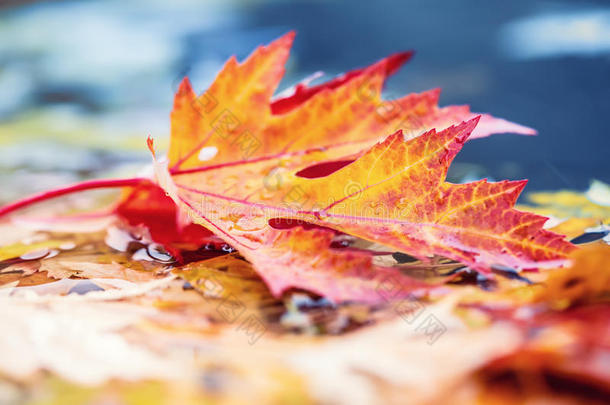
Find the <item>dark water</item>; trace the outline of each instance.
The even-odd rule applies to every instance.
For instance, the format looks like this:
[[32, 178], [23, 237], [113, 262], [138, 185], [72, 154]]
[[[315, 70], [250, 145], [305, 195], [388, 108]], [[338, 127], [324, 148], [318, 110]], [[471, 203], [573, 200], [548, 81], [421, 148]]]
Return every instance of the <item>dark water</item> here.
[[[234, 53], [243, 58], [256, 46], [294, 28], [298, 34], [283, 88], [319, 69], [331, 75], [372, 62], [394, 51], [416, 49], [416, 57], [391, 80], [387, 89], [387, 97], [400, 97], [403, 93], [442, 87], [441, 104], [470, 104], [474, 111], [487, 112], [538, 129], [539, 137], [502, 135], [469, 143], [456, 160], [458, 171], [499, 179], [530, 178], [529, 190], [566, 188], [585, 189], [591, 179], [610, 181], [607, 163], [610, 147], [607, 125], [610, 108], [610, 4], [606, 1], [577, 2], [516, 0], [511, 2], [414, 0], [410, 1], [279, 1], [143, 2], [32, 2], [0, 7], [0, 131], [10, 124], [10, 132], [0, 133], [2, 144], [23, 142], [19, 131], [26, 131], [30, 141], [19, 153], [33, 153], [43, 142], [67, 142], [46, 118], [25, 129], [15, 123], [33, 121], [28, 114], [43, 111], [52, 116], [59, 111], [83, 120], [97, 131], [82, 152], [98, 151], [76, 168], [54, 161], [33, 167], [7, 158], [8, 152], [0, 153], [0, 170], [13, 177], [15, 170], [91, 174], [101, 165], [90, 163], [106, 152], [98, 143], [150, 134], [166, 136], [173, 89], [183, 74], [191, 76], [198, 91], [208, 84], [227, 57]], [[146, 160], [145, 153], [133, 152], [119, 158], [125, 163]], [[2, 186], [10, 185], [9, 176], [3, 176]]]

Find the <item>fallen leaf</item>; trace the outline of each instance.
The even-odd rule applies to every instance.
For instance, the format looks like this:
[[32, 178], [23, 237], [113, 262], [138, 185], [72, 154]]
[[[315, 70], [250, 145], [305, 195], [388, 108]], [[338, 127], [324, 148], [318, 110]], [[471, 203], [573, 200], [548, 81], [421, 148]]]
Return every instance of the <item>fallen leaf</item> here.
[[535, 301], [548, 303], [555, 308], [562, 309], [578, 303], [594, 302], [610, 292], [610, 246], [603, 244], [595, 244], [574, 252], [572, 257], [573, 263], [570, 267], [557, 269], [550, 273], [543, 286], [535, 297]]
[[3, 332], [0, 336], [0, 373], [24, 380], [43, 369], [51, 371], [57, 375], [82, 384], [98, 384], [119, 375], [128, 380], [154, 378], [174, 379], [188, 374], [189, 370], [185, 364], [168, 359], [141, 346], [131, 344], [128, 340], [119, 333], [122, 328], [142, 320], [147, 316], [153, 316], [154, 312], [137, 306], [119, 303], [110, 304], [106, 303], [79, 302], [76, 306], [71, 295], [61, 299], [56, 297], [47, 306], [40, 306], [32, 299], [0, 298], [0, 322], [3, 326]]
[[540, 192], [528, 194], [527, 198], [532, 204], [518, 206], [520, 208], [543, 215], [551, 217], [548, 228], [553, 231], [567, 236], [572, 239], [576, 238], [573, 243], [586, 243], [589, 239], [596, 240], [589, 234], [601, 232], [596, 239], [603, 239], [610, 231], [610, 207], [603, 203], [607, 197], [609, 186], [599, 181], [594, 181], [589, 189], [584, 193], [566, 190], [551, 192]]
[[6, 246], [2, 246], [0, 249], [0, 262], [8, 259], [17, 258], [23, 255], [32, 255], [32, 257], [39, 256], [45, 256], [48, 252], [50, 248], [58, 248], [65, 241], [55, 240], [46, 240], [38, 242], [28, 243], [28, 244], [19, 242]]
[[[528, 338], [523, 345], [513, 352], [489, 364], [484, 370], [490, 375], [512, 371], [524, 376], [541, 375], [552, 376], [584, 386], [589, 393], [607, 397], [610, 380], [610, 368], [604, 360], [610, 356], [610, 329], [607, 321], [610, 314], [610, 305], [603, 304], [579, 306], [565, 311], [538, 312], [520, 310], [509, 317], [523, 329], [523, 335]], [[502, 316], [503, 321], [508, 320]], [[524, 317], [524, 312], [529, 315]]]
[[[209, 164], [230, 162], [302, 150], [313, 147], [324, 147], [345, 143], [362, 143], [361, 149], [402, 128], [405, 136], [414, 137], [431, 128], [442, 129], [476, 116], [465, 106], [437, 108], [439, 90], [405, 96], [399, 100], [385, 101], [381, 99], [381, 90], [386, 77], [406, 61], [404, 54], [387, 58], [367, 68], [349, 73], [344, 77], [306, 91], [302, 90], [287, 99], [271, 102], [271, 98], [284, 73], [284, 68], [295, 33], [289, 33], [270, 44], [257, 49], [241, 64], [233, 57], [227, 62], [207, 91], [197, 97], [187, 78], [183, 80], [176, 94], [171, 119], [172, 123], [169, 156], [171, 171], [200, 167], [202, 160]], [[481, 137], [500, 132], [513, 132], [531, 135], [536, 133], [531, 129], [483, 114], [480, 126], [472, 137]], [[289, 108], [276, 107], [284, 102], [290, 104]]]
[[[488, 272], [492, 263], [517, 268], [530, 268], [555, 266], [564, 260], [573, 247], [560, 236], [541, 229], [547, 218], [517, 211], [512, 208], [525, 182], [488, 183], [484, 180], [469, 184], [455, 185], [443, 182], [449, 165], [477, 123], [476, 119], [438, 133], [433, 130], [415, 139], [405, 140], [400, 131], [370, 149], [354, 162], [324, 177], [310, 179], [297, 176], [300, 158], [291, 160], [283, 166], [282, 189], [271, 192], [260, 179], [272, 168], [280, 165], [280, 158], [215, 167], [200, 171], [189, 171], [171, 176], [160, 163], [156, 163], [157, 179], [175, 201], [187, 209], [193, 219], [229, 242], [243, 254], [268, 283], [281, 282], [272, 274], [286, 265], [276, 266], [266, 251], [275, 247], [278, 232], [268, 225], [269, 220], [278, 217], [308, 222], [381, 243], [394, 249], [424, 259], [428, 256], [441, 255], [461, 262], [477, 270]], [[294, 191], [301, 200], [289, 205], [287, 199]], [[308, 289], [313, 286], [299, 283], [300, 288]], [[295, 248], [284, 253], [296, 255]], [[283, 290], [271, 288], [277, 293]], [[291, 277], [298, 278], [296, 271]]]
[[188, 282], [190, 288], [194, 288], [201, 293], [210, 307], [209, 316], [216, 321], [225, 322], [231, 321], [231, 313], [216, 309], [224, 307], [227, 311], [232, 305], [239, 311], [244, 311], [251, 315], [256, 315], [262, 322], [269, 318], [276, 319], [284, 310], [282, 303], [273, 297], [266, 286], [253, 270], [252, 265], [233, 254], [196, 262], [172, 270], [174, 274]]
[[[46, 260], [41, 263], [39, 271], [46, 271], [48, 276], [52, 278], [59, 279], [74, 277], [87, 278], [118, 278], [135, 282], [139, 282], [148, 281], [156, 278], [154, 273], [149, 271], [144, 271], [127, 268], [115, 262], [111, 263], [97, 263], [93, 261], [58, 260], [52, 261]], [[86, 257], [81, 259], [87, 259]]]
[[[580, 193], [575, 191], [564, 190], [553, 192], [540, 192], [528, 194], [527, 198], [535, 205], [523, 206], [529, 210], [533, 210], [543, 215], [551, 215], [561, 218], [590, 218], [605, 223], [610, 222], [610, 207], [599, 204], [590, 198], [588, 192], [584, 193]], [[602, 182], [597, 182], [596, 189], [602, 189], [604, 186]]]

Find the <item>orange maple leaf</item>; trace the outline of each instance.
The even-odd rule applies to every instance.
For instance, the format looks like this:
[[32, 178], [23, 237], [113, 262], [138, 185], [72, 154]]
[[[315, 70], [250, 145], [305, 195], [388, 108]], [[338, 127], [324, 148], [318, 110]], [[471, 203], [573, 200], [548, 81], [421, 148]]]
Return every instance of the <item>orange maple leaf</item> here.
[[[296, 156], [291, 154], [245, 162], [213, 166], [203, 169], [169, 173], [158, 163], [159, 183], [175, 201], [189, 211], [193, 220], [205, 226], [230, 243], [257, 266], [252, 252], [268, 248], [269, 221], [278, 217], [309, 222], [380, 243], [423, 259], [433, 255], [441, 255], [461, 262], [476, 270], [486, 272], [494, 265], [510, 266], [518, 269], [557, 266], [574, 247], [561, 236], [542, 229], [546, 217], [518, 211], [512, 208], [526, 181], [490, 183], [484, 180], [466, 184], [451, 184], [444, 181], [449, 165], [475, 127], [478, 118], [438, 132], [432, 130], [416, 138], [406, 140], [401, 130], [374, 146], [353, 162], [328, 175], [314, 179], [301, 177], [297, 174], [310, 163], [311, 155], [322, 158], [327, 151], [308, 151]], [[271, 189], [261, 179], [275, 168], [281, 168], [281, 182]], [[265, 272], [265, 264], [257, 268], [261, 274]]]
[[[467, 106], [437, 107], [439, 90], [409, 95], [396, 100], [382, 100], [381, 93], [385, 79], [409, 58], [408, 53], [394, 55], [380, 61], [367, 68], [353, 71], [324, 85], [308, 88], [301, 83], [292, 96], [272, 101], [272, 97], [283, 75], [294, 33], [289, 33], [266, 46], [259, 47], [241, 64], [233, 57], [227, 62], [208, 90], [197, 97], [186, 77], [182, 82], [176, 94], [171, 119], [171, 132], [169, 158], [171, 171], [202, 166], [202, 160], [209, 164], [229, 162], [268, 156], [273, 154], [299, 151], [304, 149], [342, 144], [353, 144], [355, 149], [361, 150], [400, 128], [406, 137], [416, 137], [429, 128], [442, 129], [474, 117]], [[481, 137], [500, 132], [535, 134], [534, 130], [483, 114], [481, 125], [472, 137]]]
[[[230, 164], [234, 161], [264, 159], [275, 154], [289, 160], [299, 156], [312, 164], [322, 160], [333, 160], [336, 167], [350, 162], [374, 142], [399, 128], [410, 137], [418, 135], [425, 129], [434, 127], [443, 128], [473, 116], [467, 106], [438, 107], [439, 90], [409, 95], [397, 100], [385, 101], [380, 98], [384, 80], [412, 56], [410, 52], [397, 53], [366, 68], [352, 71], [323, 84], [311, 87], [304, 84], [297, 85], [293, 94], [273, 101], [272, 96], [284, 72], [284, 67], [294, 35], [289, 33], [271, 44], [257, 49], [247, 60], [240, 64], [233, 57], [228, 61], [210, 88], [198, 97], [187, 79], [183, 80], [176, 94], [172, 114], [169, 158], [173, 173], [199, 169], [204, 159], [207, 166], [214, 164]], [[151, 189], [146, 192], [147, 198], [130, 198], [130, 213], [119, 207], [119, 211], [130, 224], [142, 223], [150, 228], [159, 228], [145, 217], [149, 205], [145, 202], [159, 193]], [[484, 114], [478, 132], [472, 136], [481, 137], [496, 132], [536, 133], [531, 129]], [[165, 242], [168, 236], [176, 236], [175, 242], [198, 241], [186, 233], [192, 229], [177, 222], [173, 231], [162, 236]], [[273, 182], [280, 174], [277, 168], [270, 168], [266, 176], [267, 182]], [[312, 150], [326, 149], [324, 154], [304, 153], [308, 148]], [[163, 202], [161, 197], [157, 197], [153, 205], [160, 206]], [[177, 253], [170, 243], [164, 243], [172, 252]], [[172, 226], [165, 220], [165, 227]]]

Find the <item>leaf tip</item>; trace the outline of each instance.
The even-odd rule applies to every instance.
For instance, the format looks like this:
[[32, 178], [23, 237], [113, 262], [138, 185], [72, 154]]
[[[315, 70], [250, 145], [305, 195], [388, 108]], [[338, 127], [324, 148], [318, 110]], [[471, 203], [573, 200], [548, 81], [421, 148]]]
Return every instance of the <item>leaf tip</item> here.
[[480, 120], [481, 116], [478, 115], [466, 121], [464, 121], [459, 124], [446, 129], [444, 132], [446, 131], [450, 134], [455, 134], [454, 137], [455, 142], [459, 144], [464, 144], [468, 139], [476, 127]]
[[386, 75], [391, 75], [401, 68], [402, 66], [414, 56], [415, 52], [414, 50], [408, 50], [406, 51], [402, 51], [391, 55], [386, 58]]
[[512, 205], [516, 204], [518, 198], [521, 194], [523, 190], [526, 186], [529, 180], [525, 179], [521, 179], [523, 180], [506, 181], [510, 196], [511, 204]]
[[270, 47], [276, 47], [290, 49], [293, 43], [296, 36], [296, 31], [294, 30], [290, 30], [281, 36], [270, 44]]
[[147, 140], [147, 144], [148, 148], [154, 157], [156, 158], [156, 156], [154, 146], [154, 140], [151, 135], [148, 135]]
[[192, 86], [189, 79], [186, 75], [181, 81], [178, 88], [177, 93], [181, 95], [194, 93], [193, 92]]
[[424, 94], [435, 104], [437, 105], [440, 98], [440, 96], [442, 89], [438, 87], [425, 92]]

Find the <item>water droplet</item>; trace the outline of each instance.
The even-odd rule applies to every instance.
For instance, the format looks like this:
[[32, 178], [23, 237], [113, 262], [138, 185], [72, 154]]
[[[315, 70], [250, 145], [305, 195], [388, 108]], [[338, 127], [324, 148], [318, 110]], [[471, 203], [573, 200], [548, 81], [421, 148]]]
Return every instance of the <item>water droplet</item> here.
[[234, 252], [235, 250], [233, 247], [227, 244], [223, 244], [221, 248], [222, 251], [229, 253]]
[[145, 248], [142, 248], [138, 250], [132, 255], [132, 259], [135, 260], [149, 261], [153, 261], [153, 260]]
[[75, 248], [76, 246], [76, 244], [75, 243], [70, 241], [71, 242], [66, 242], [61, 244], [59, 247], [62, 250], [70, 250]]
[[352, 236], [346, 235], [338, 235], [333, 238], [331, 245], [332, 248], [344, 248], [348, 247], [353, 243], [354, 239]]
[[56, 256], [59, 254], [59, 250], [55, 249], [53, 249], [48, 252], [50, 253], [43, 258], [47, 259]]
[[35, 260], [43, 258], [47, 256], [50, 252], [48, 248], [43, 248], [26, 253], [20, 256], [20, 259], [25, 260]]
[[102, 288], [90, 281], [82, 281], [77, 284], [68, 291], [68, 294], [73, 294], [71, 293], [82, 295], [86, 294], [93, 291], [104, 291], [104, 289]]
[[174, 261], [173, 257], [167, 252], [163, 246], [159, 244], [154, 243], [147, 246], [147, 252], [149, 256], [158, 261], [163, 262], [170, 262]]

